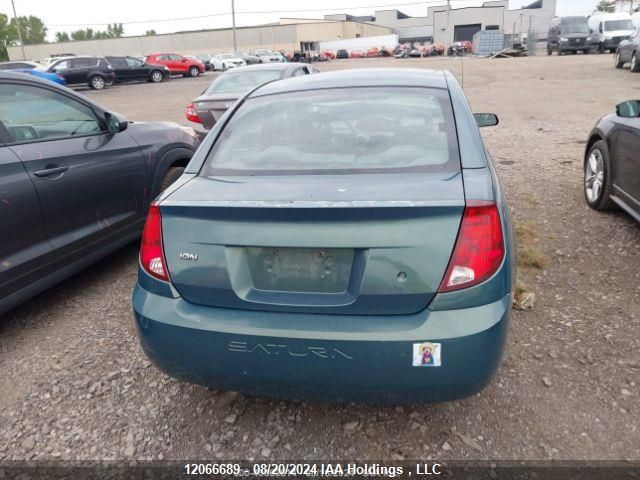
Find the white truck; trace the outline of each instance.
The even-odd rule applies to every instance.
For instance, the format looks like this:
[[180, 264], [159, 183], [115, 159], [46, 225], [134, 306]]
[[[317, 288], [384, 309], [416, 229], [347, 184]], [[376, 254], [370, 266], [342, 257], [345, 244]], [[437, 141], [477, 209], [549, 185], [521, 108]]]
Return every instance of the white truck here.
[[590, 32], [589, 43], [601, 52], [607, 51], [611, 52], [615, 52], [620, 41], [628, 38], [632, 33], [634, 29], [630, 13], [620, 12], [613, 13], [597, 12], [589, 17], [588, 22]]

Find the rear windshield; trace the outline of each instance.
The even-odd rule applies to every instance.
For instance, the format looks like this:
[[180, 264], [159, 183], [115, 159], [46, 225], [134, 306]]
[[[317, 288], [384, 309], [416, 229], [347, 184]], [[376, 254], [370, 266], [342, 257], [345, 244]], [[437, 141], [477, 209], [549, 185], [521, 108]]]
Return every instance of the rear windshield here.
[[588, 24], [586, 18], [564, 18], [561, 22], [561, 34], [585, 34], [589, 32]]
[[629, 30], [633, 30], [632, 20], [611, 20], [604, 22], [606, 32], [607, 31]]
[[267, 96], [247, 100], [227, 124], [210, 152], [203, 171], [204, 176], [229, 175], [336, 174], [459, 171], [460, 165], [454, 122], [447, 90], [420, 88], [373, 88], [369, 87], [308, 91]]
[[254, 70], [252, 71], [245, 71], [229, 73], [220, 76], [214, 80], [205, 93], [206, 94], [231, 93], [241, 93], [246, 92], [264, 83], [281, 78], [282, 70]]

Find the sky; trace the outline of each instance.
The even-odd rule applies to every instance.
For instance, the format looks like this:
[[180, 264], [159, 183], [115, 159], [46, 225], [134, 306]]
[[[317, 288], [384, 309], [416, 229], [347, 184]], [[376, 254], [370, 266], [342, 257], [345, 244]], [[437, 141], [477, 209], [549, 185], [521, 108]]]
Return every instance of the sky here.
[[[71, 31], [81, 28], [106, 29], [106, 23], [124, 23], [124, 35], [140, 35], [153, 28], [158, 34], [180, 31], [231, 27], [231, 0], [184, 0], [180, 2], [171, 0], [111, 0], [95, 3], [84, 0], [14, 0], [18, 15], [35, 15], [41, 18], [49, 28], [49, 40], [53, 40], [56, 31]], [[445, 4], [447, 0], [429, 0], [422, 2], [407, 0], [296, 0], [235, 0], [236, 25], [243, 26], [274, 22], [283, 17], [322, 18], [323, 14], [334, 13], [348, 13], [356, 15], [372, 15], [375, 9], [397, 9], [411, 16], [425, 16], [428, 6]], [[557, 15], [586, 15], [593, 11], [597, 0], [557, 0]], [[483, 0], [451, 0], [452, 8], [482, 5]], [[0, 0], [0, 12], [12, 16], [11, 0]], [[513, 9], [532, 3], [533, 0], [510, 0], [509, 7]]]

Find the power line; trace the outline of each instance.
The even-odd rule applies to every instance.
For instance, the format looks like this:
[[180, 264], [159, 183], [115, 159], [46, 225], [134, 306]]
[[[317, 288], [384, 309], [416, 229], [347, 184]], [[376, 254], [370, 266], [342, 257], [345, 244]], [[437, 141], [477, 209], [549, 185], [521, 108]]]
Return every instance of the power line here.
[[[287, 10], [255, 11], [236, 11], [234, 15], [267, 14], [305, 13], [316, 12], [343, 11], [361, 9], [371, 9], [417, 5], [438, 4], [442, 4], [444, 0], [428, 0], [422, 1], [380, 5], [371, 5], [348, 7], [309, 9]], [[132, 25], [169, 22], [192, 20], [202, 19], [232, 15], [232, 12], [223, 12], [196, 16], [137, 21], [119, 22], [86, 23], [78, 24], [48, 24], [49, 27], [74, 27], [97, 26], [104, 26], [113, 23], [120, 23], [124, 25]], [[470, 0], [450, 0], [450, 2], [465, 2]]]

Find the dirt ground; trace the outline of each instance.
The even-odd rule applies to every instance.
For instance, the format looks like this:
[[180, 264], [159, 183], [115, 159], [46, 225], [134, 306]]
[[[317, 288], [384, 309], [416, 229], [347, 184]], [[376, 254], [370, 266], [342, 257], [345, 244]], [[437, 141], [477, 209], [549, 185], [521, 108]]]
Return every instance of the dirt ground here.
[[[322, 70], [369, 67], [449, 68], [460, 80], [464, 68], [464, 88], [474, 110], [498, 113], [500, 126], [482, 131], [495, 161], [516, 222], [530, 222], [549, 261], [544, 269], [522, 272], [537, 298], [533, 310], [514, 311], [504, 362], [496, 378], [487, 389], [472, 398], [444, 404], [409, 407], [341, 406], [278, 401], [209, 390], [169, 379], [149, 365], [138, 345], [129, 298], [135, 281], [137, 246], [127, 247], [0, 318], [0, 459], [48, 458], [99, 459], [361, 459], [640, 459], [640, 362], [640, 228], [624, 213], [598, 213], [587, 209], [582, 192], [582, 157], [587, 135], [599, 116], [613, 110], [615, 103], [640, 96], [640, 75], [614, 69], [611, 55], [574, 56], [509, 59], [374, 59], [335, 61], [317, 66]], [[174, 79], [162, 85], [139, 84], [86, 93], [104, 105], [134, 120], [169, 120], [182, 122], [184, 108], [214, 77], [210, 74], [200, 79]]]

